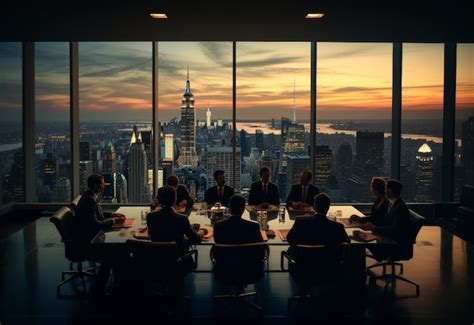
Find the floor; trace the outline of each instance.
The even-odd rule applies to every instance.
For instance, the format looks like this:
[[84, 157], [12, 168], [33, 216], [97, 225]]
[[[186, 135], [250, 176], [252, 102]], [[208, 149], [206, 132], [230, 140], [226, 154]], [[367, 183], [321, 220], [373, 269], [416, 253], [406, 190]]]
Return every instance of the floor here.
[[[321, 323], [337, 320], [363, 324], [381, 323], [426, 324], [474, 324], [474, 246], [436, 226], [426, 226], [420, 231], [415, 247], [413, 260], [405, 262], [405, 276], [421, 285], [421, 296], [415, 297], [415, 288], [400, 282], [385, 295], [382, 282], [368, 288], [365, 297], [357, 293], [340, 295], [323, 295], [321, 299], [310, 302], [293, 304], [291, 312], [288, 312], [288, 299], [296, 288], [287, 273], [271, 272], [255, 287], [259, 294], [258, 301], [265, 311], [260, 323], [295, 323], [311, 320]], [[97, 303], [81, 297], [79, 283], [63, 286], [61, 298], [56, 297], [56, 285], [60, 279], [60, 272], [68, 268], [62, 244], [53, 225], [44, 217], [29, 223], [0, 241], [0, 324], [73, 324], [109, 321], [126, 322], [148, 319], [159, 321], [168, 317], [162, 307], [167, 301], [144, 301], [138, 297], [122, 296], [113, 293]], [[258, 320], [258, 315], [248, 305], [229, 302], [214, 302], [212, 296], [222, 290], [206, 270], [210, 270], [210, 263], [204, 247], [200, 253], [198, 273], [188, 275], [185, 281], [185, 294], [191, 297], [192, 301], [189, 314], [185, 301], [180, 304], [176, 313], [169, 316], [173, 319], [183, 320], [189, 318], [195, 323], [208, 323], [210, 319], [222, 319], [226, 322], [243, 319], [254, 322]], [[279, 251], [272, 248], [270, 263], [272, 269], [278, 269]]]

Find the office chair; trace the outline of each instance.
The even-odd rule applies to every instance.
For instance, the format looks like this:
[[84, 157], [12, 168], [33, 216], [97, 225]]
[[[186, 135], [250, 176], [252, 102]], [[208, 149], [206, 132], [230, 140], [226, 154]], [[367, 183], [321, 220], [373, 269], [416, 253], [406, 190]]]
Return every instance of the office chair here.
[[[413, 244], [416, 243], [416, 238], [419, 232], [426, 220], [425, 218], [411, 210], [409, 210], [410, 214], [409, 219], [409, 232], [408, 237], [409, 241], [405, 244], [399, 244], [396, 249], [390, 250], [386, 260], [379, 262], [367, 267], [368, 271], [377, 267], [383, 267], [383, 274], [378, 276], [374, 275], [372, 272], [368, 272], [370, 284], [378, 280], [385, 280], [386, 282], [384, 290], [386, 294], [389, 285], [394, 284], [396, 280], [404, 281], [413, 285], [416, 287], [416, 296], [419, 296], [420, 292], [420, 288], [419, 284], [402, 276], [404, 269], [403, 264], [398, 261], [405, 261], [410, 260], [413, 256]], [[400, 273], [396, 275], [396, 266], [400, 266]], [[390, 267], [390, 273], [387, 273], [387, 267]], [[368, 255], [368, 257], [375, 257]]]
[[[224, 284], [230, 285], [234, 289], [232, 294], [220, 295], [215, 295], [213, 299], [236, 299], [242, 301], [256, 309], [261, 317], [263, 309], [257, 303], [257, 292], [245, 292], [245, 287], [249, 284], [254, 284], [264, 277], [264, 268], [265, 262], [268, 258], [269, 254], [269, 246], [264, 242], [257, 243], [237, 244], [216, 244], [211, 248], [210, 257], [213, 264], [213, 273], [216, 280]], [[256, 302], [250, 302], [244, 298], [253, 296]]]
[[[61, 286], [77, 278], [81, 278], [84, 291], [85, 292], [86, 288], [84, 278], [88, 278], [95, 277], [95, 267], [84, 268], [82, 263], [88, 260], [88, 254], [81, 247], [81, 246], [74, 243], [71, 237], [71, 229], [73, 225], [73, 214], [70, 208], [66, 207], [62, 207], [50, 218], [50, 222], [54, 224], [61, 237], [61, 241], [64, 243], [66, 259], [70, 261], [70, 266], [68, 271], [61, 272], [61, 281], [57, 286], [57, 294], [59, 297]], [[77, 268], [74, 270], [74, 263], [77, 263]], [[70, 277], [65, 277], [70, 274]]]
[[[297, 245], [293, 246], [287, 251], [281, 251], [280, 266], [282, 271], [288, 271], [299, 287], [300, 293], [301, 294], [288, 298], [288, 311], [291, 315], [291, 310], [292, 302], [307, 300], [318, 298], [312, 292], [312, 288], [320, 288], [325, 287], [331, 291], [338, 288], [339, 282], [343, 281], [343, 275], [344, 259], [346, 252], [349, 247], [349, 243], [343, 243], [329, 246], [325, 245]], [[288, 262], [288, 268], [285, 268], [285, 258]]]
[[72, 209], [73, 214], [77, 213], [76, 212], [77, 206], [79, 202], [80, 198], [81, 200], [81, 195], [76, 196], [72, 201], [71, 200], [70, 207], [71, 211]]

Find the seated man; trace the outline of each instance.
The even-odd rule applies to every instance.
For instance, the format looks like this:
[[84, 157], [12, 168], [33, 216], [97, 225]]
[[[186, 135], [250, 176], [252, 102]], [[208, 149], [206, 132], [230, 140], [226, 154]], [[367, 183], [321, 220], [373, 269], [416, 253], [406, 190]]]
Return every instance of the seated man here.
[[316, 212], [313, 216], [303, 216], [296, 219], [294, 224], [287, 236], [288, 243], [291, 245], [296, 245], [300, 244], [313, 245], [319, 244], [324, 245], [339, 244], [343, 242], [351, 242], [342, 224], [329, 220], [326, 215], [330, 206], [330, 198], [327, 194], [323, 193], [315, 196], [314, 201], [314, 208]]
[[107, 260], [104, 256], [100, 256], [98, 252], [92, 249], [90, 243], [100, 230], [106, 230], [111, 228], [113, 224], [120, 224], [124, 222], [125, 216], [121, 214], [104, 212], [97, 201], [98, 195], [105, 189], [105, 185], [103, 176], [99, 174], [91, 174], [87, 180], [89, 189], [82, 195], [77, 205], [76, 210], [74, 224], [71, 235], [74, 243], [88, 256], [93, 260], [97, 259], [102, 261], [97, 278], [91, 289], [91, 296], [97, 296], [105, 294], [106, 287], [111, 269], [111, 261]]
[[[174, 175], [170, 175], [167, 179], [167, 186], [174, 188], [176, 192], [176, 198], [175, 202], [179, 207], [183, 207], [187, 209], [192, 208], [194, 201], [190, 196], [188, 191], [184, 185], [179, 184], [178, 178]], [[157, 197], [154, 201], [152, 205], [154, 208], [158, 204], [162, 204], [159, 199], [160, 197], [160, 192], [165, 186], [158, 189]]]
[[206, 190], [204, 201], [210, 206], [214, 205], [216, 202], [220, 202], [223, 206], [228, 207], [230, 198], [234, 195], [234, 190], [232, 187], [225, 185], [226, 180], [225, 176], [225, 172], [222, 170], [218, 170], [214, 172], [214, 178], [217, 184], [217, 185], [209, 188]]
[[261, 180], [252, 184], [251, 187], [248, 201], [249, 205], [258, 205], [262, 208], [267, 208], [269, 204], [278, 205], [280, 204], [279, 194], [278, 187], [274, 184], [270, 182], [271, 170], [267, 167], [262, 167], [260, 170], [260, 176]]
[[219, 221], [214, 224], [214, 239], [216, 244], [242, 244], [247, 243], [262, 242], [263, 240], [259, 224], [252, 221], [244, 220], [241, 217], [245, 210], [245, 198], [239, 195], [233, 195], [230, 200], [230, 208], [231, 216], [227, 219]]
[[[152, 241], [175, 241], [179, 250], [179, 254], [183, 255], [187, 253], [191, 243], [201, 243], [201, 238], [204, 234], [202, 232], [196, 233], [190, 224], [188, 218], [184, 215], [179, 214], [173, 209], [173, 205], [175, 204], [176, 192], [174, 188], [170, 186], [165, 186], [159, 192], [159, 201], [161, 202], [162, 208], [158, 211], [150, 212], [147, 216], [147, 223], [149, 236]], [[184, 237], [186, 234], [187, 240]]]
[[300, 209], [305, 206], [312, 206], [314, 201], [314, 197], [319, 193], [319, 189], [315, 186], [310, 183], [312, 179], [312, 173], [307, 170], [303, 170], [300, 175], [300, 184], [296, 184], [292, 186], [286, 202], [287, 207], [291, 207], [295, 209]]
[[384, 219], [389, 207], [390, 202], [386, 196], [385, 192], [386, 182], [384, 178], [380, 177], [373, 177], [371, 181], [370, 187], [371, 193], [374, 199], [374, 202], [371, 209], [371, 212], [368, 216], [360, 217], [356, 215], [353, 215], [348, 219], [352, 222], [364, 223], [369, 222], [373, 223], [375, 225], [379, 225], [379, 223], [383, 223], [385, 221]]
[[[401, 197], [402, 185], [398, 180], [392, 179], [386, 182], [386, 194], [390, 202], [390, 204], [387, 212], [383, 217], [378, 220], [377, 225], [375, 225], [371, 222], [366, 222], [361, 224], [359, 227], [365, 230], [370, 230], [376, 233], [376, 234], [390, 238], [396, 241], [399, 245], [412, 244], [408, 238], [410, 225], [409, 221], [410, 215], [409, 209]], [[374, 247], [375, 251], [372, 251], [377, 259], [383, 259], [385, 254], [383, 247]]]

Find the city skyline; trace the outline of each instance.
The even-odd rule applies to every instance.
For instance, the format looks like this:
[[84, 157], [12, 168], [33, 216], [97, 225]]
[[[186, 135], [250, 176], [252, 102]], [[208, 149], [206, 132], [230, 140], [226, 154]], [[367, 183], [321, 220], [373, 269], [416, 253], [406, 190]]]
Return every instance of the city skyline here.
[[[81, 120], [151, 120], [151, 43], [135, 42], [80, 42], [79, 47], [80, 103]], [[317, 97], [318, 117], [324, 119], [342, 119], [353, 118], [356, 109], [358, 118], [377, 119], [390, 118], [391, 98], [391, 43], [318, 43], [318, 92]], [[237, 42], [237, 118], [262, 120], [269, 117], [292, 117], [293, 101], [293, 82], [296, 84], [296, 108], [298, 120], [309, 119], [310, 43]], [[204, 119], [207, 106], [212, 107], [215, 118], [230, 118], [232, 102], [232, 42], [159, 42], [160, 63], [159, 78], [159, 110], [164, 121], [179, 116], [179, 102], [187, 65], [190, 65], [190, 77], [196, 96], [197, 119]], [[405, 117], [409, 119], [423, 114], [424, 118], [436, 118], [442, 107], [443, 44], [404, 44], [404, 76], [403, 99]], [[38, 120], [61, 120], [69, 118], [69, 86], [68, 43], [37, 43], [36, 50], [37, 59], [36, 102]], [[4, 73], [0, 95], [0, 114], [3, 120], [20, 119], [21, 87], [21, 44], [3, 43], [0, 47], [1, 68]], [[458, 116], [474, 108], [474, 68], [471, 61], [474, 54], [474, 46], [470, 44], [459, 44], [458, 50], [457, 95]], [[413, 72], [419, 65], [422, 73]]]

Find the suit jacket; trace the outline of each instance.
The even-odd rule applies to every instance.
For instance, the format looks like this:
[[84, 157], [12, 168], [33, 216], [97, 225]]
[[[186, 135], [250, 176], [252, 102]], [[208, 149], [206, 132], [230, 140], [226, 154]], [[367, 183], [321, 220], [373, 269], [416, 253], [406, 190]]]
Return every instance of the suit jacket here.
[[298, 217], [290, 231], [288, 233], [287, 238], [289, 245], [296, 245], [300, 244], [313, 245], [320, 244], [324, 245], [339, 244], [343, 242], [351, 242], [342, 224], [327, 219], [326, 215], [320, 214], [314, 214], [316, 215]]
[[408, 239], [410, 224], [410, 215], [409, 210], [407, 206], [403, 200], [400, 198], [395, 201], [391, 207], [389, 207], [388, 211], [375, 228], [375, 233], [392, 238], [400, 244], [410, 244]]
[[176, 241], [179, 250], [181, 255], [185, 254], [188, 251], [189, 247], [188, 243], [184, 239], [184, 235], [186, 235], [190, 243], [197, 243], [201, 242], [201, 238], [194, 230], [191, 226], [187, 217], [178, 213], [171, 207], [163, 207], [158, 211], [152, 212], [147, 215], [147, 223], [149, 236], [152, 241]]
[[240, 216], [232, 216], [227, 219], [219, 221], [214, 224], [214, 237], [215, 243], [222, 244], [242, 244], [247, 243], [262, 242], [263, 240], [259, 225], [255, 222], [242, 219]]
[[[302, 185], [300, 184], [296, 184], [292, 186], [289, 194], [286, 201], [286, 205], [290, 207], [293, 202], [302, 202]], [[309, 204], [309, 205], [313, 206], [314, 202], [314, 198], [318, 193], [319, 195], [319, 189], [315, 186], [311, 184], [309, 184], [307, 190], [307, 195], [306, 199], [303, 203]]]
[[[187, 204], [187, 209], [192, 208], [194, 201], [190, 196], [189, 193], [184, 185], [178, 184], [178, 186], [176, 190], [176, 196], [177, 196], [176, 200], [176, 204], [179, 204], [182, 200], [186, 200]], [[162, 187], [158, 189], [157, 199], [158, 203], [162, 204], [159, 200], [159, 194], [163, 187]]]
[[372, 206], [370, 215], [367, 216], [362, 218], [363, 219], [359, 222], [370, 222], [377, 226], [382, 226], [389, 207], [390, 206], [390, 202], [389, 200], [385, 198], [381, 203], [377, 202], [374, 202]]
[[93, 192], [88, 189], [81, 197], [77, 205], [74, 226], [72, 232], [73, 241], [82, 242], [87, 245], [96, 235], [101, 230], [105, 230], [111, 228], [113, 224], [113, 220], [110, 213], [104, 212], [96, 200]]
[[219, 202], [223, 205], [227, 207], [229, 206], [229, 203], [230, 199], [234, 194], [234, 190], [232, 187], [225, 185], [224, 186], [223, 196], [220, 199], [218, 196], [218, 185], [211, 187], [206, 190], [204, 201], [209, 205], [213, 205], [217, 202]]
[[267, 186], [267, 192], [266, 196], [263, 192], [263, 188], [262, 183], [263, 182], [260, 181], [252, 183], [249, 195], [248, 204], [253, 205], [258, 205], [262, 203], [266, 202], [270, 204], [279, 205], [280, 201], [278, 188], [274, 183], [269, 182]]

